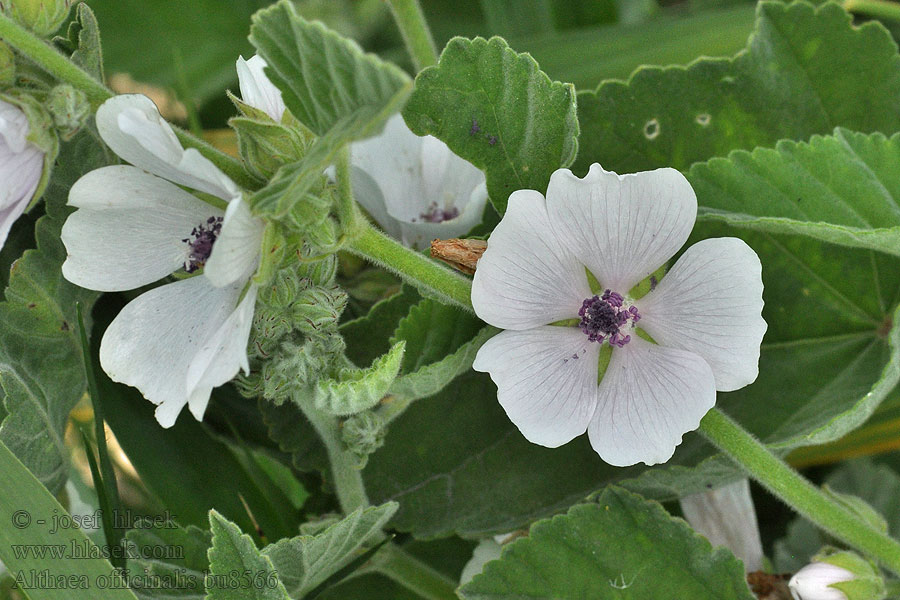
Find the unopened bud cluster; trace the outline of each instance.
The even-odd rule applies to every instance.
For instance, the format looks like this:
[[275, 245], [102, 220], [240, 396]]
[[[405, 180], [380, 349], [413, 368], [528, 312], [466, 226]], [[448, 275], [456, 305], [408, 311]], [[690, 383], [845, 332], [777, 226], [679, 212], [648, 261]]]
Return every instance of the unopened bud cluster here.
[[0, 0], [0, 11], [39, 36], [47, 37], [56, 32], [67, 18], [74, 0]]

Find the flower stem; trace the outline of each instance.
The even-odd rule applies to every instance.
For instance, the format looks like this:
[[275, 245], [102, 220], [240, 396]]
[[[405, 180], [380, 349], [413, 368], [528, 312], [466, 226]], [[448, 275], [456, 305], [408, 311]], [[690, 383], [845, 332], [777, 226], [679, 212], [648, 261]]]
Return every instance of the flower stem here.
[[405, 280], [418, 288], [426, 294], [438, 297], [441, 301], [461, 307], [471, 312], [471, 280], [452, 271], [440, 263], [402, 245], [398, 242], [378, 231], [364, 220], [360, 220], [357, 237], [351, 242], [348, 250], [373, 262], [395, 273]]
[[366, 572], [374, 571], [380, 573], [421, 597], [427, 600], [458, 600], [455, 590], [457, 583], [420, 560], [414, 557], [395, 544], [389, 542], [374, 556], [369, 567]]
[[799, 513], [827, 532], [879, 562], [896, 574], [900, 574], [900, 543], [884, 533], [874, 529], [830, 498], [771, 452], [748, 432], [717, 408], [712, 408], [701, 421], [700, 432], [713, 444], [728, 455], [771, 492]]
[[[14, 48], [23, 56], [29, 59], [58, 80], [65, 83], [84, 93], [94, 111], [104, 102], [114, 95], [104, 84], [80, 68], [45, 42], [15, 22], [4, 14], [0, 12], [0, 39]], [[206, 142], [179, 128], [172, 126], [182, 144], [197, 149], [238, 184], [247, 189], [258, 189], [260, 183], [248, 174], [240, 161], [218, 150]]]
[[342, 510], [346, 515], [358, 508], [370, 506], [364, 485], [361, 471], [357, 466], [357, 462], [354, 456], [345, 448], [341, 435], [337, 419], [320, 411], [302, 398], [295, 398], [294, 402], [300, 408], [315, 430], [324, 444], [329, 458], [330, 472], [333, 479], [333, 484]]
[[892, 21], [900, 21], [900, 3], [888, 0], [844, 0], [842, 4], [845, 10], [851, 13], [861, 14], [878, 19]]
[[436, 64], [438, 60], [436, 47], [418, 0], [387, 0], [402, 34], [417, 71]]

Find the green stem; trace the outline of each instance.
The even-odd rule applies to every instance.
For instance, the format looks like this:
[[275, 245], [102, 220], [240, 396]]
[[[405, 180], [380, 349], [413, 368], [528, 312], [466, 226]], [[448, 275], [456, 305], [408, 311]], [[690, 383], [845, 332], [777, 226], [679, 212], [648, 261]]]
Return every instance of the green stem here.
[[418, 0], [387, 0], [412, 58], [417, 71], [436, 64], [438, 60], [437, 50], [432, 36], [420, 6]]
[[[14, 48], [23, 56], [29, 59], [58, 80], [68, 84], [84, 93], [94, 110], [114, 95], [104, 84], [80, 68], [41, 39], [16, 23], [4, 14], [0, 13], [0, 39]], [[182, 144], [198, 150], [239, 185], [248, 189], [256, 189], [260, 187], [258, 182], [247, 173], [240, 161], [216, 149], [204, 141], [174, 126], [175, 132]]]
[[758, 481], [796, 511], [830, 534], [874, 559], [896, 574], [900, 574], [900, 543], [882, 532], [875, 530], [830, 498], [771, 452], [748, 432], [718, 409], [714, 408], [701, 421], [700, 432], [713, 444], [728, 455]]
[[455, 590], [457, 582], [444, 575], [420, 560], [412, 556], [393, 543], [388, 543], [372, 558], [372, 565], [369, 570], [378, 572], [387, 577], [426, 600], [458, 600]]
[[861, 14], [881, 20], [894, 21], [900, 21], [900, 3], [887, 0], [844, 0], [843, 5], [844, 9], [852, 13]]
[[351, 243], [348, 250], [365, 258], [372, 262], [393, 272], [425, 293], [436, 296], [445, 302], [472, 311], [471, 298], [471, 280], [451, 270], [440, 263], [402, 245], [395, 240], [383, 234], [367, 223], [361, 220], [359, 234]]
[[330, 464], [330, 472], [333, 479], [333, 484], [342, 510], [346, 515], [358, 508], [370, 506], [363, 481], [361, 471], [357, 466], [356, 458], [345, 449], [337, 419], [320, 411], [302, 399], [298, 399], [297, 404], [316, 431], [326, 448]]

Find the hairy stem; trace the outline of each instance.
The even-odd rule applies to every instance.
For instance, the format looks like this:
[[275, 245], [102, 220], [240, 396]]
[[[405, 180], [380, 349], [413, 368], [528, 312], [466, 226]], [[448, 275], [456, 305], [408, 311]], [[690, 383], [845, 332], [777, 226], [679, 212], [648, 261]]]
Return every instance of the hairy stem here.
[[302, 399], [295, 399], [295, 404], [300, 408], [315, 430], [324, 444], [328, 455], [333, 483], [342, 510], [346, 515], [358, 508], [370, 506], [363, 481], [361, 470], [357, 468], [356, 458], [346, 449], [342, 439], [337, 418], [324, 413]]
[[426, 600], [458, 600], [455, 590], [457, 582], [437, 571], [425, 563], [409, 554], [393, 543], [388, 543], [373, 558], [370, 569], [387, 577]]
[[361, 220], [359, 234], [350, 244], [348, 250], [366, 259], [395, 273], [403, 279], [420, 289], [424, 294], [435, 296], [444, 302], [458, 306], [471, 312], [471, 280], [454, 272], [440, 263], [402, 245]]
[[417, 71], [436, 64], [438, 59], [436, 47], [418, 0], [387, 0], [394, 16], [413, 61]]
[[700, 432], [714, 445], [729, 456], [772, 493], [816, 525], [844, 542], [874, 559], [896, 574], [900, 574], [900, 543], [884, 533], [874, 529], [829, 497], [776, 456], [748, 432], [717, 408], [713, 408], [701, 421]]
[[[80, 68], [41, 39], [16, 23], [4, 14], [0, 13], [0, 39], [9, 45], [58, 80], [68, 84], [84, 93], [95, 111], [101, 104], [114, 95], [104, 84]], [[218, 150], [206, 142], [179, 128], [172, 126], [183, 146], [195, 148], [237, 183], [246, 189], [258, 189], [260, 183], [248, 174], [240, 161]]]

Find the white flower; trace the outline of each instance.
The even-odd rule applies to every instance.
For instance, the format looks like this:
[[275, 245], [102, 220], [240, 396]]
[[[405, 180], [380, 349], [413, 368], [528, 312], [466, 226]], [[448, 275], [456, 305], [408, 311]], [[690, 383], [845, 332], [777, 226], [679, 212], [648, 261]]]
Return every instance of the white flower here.
[[263, 111], [276, 122], [280, 123], [286, 109], [280, 90], [274, 86], [265, 74], [264, 69], [267, 65], [266, 60], [255, 54], [251, 59], [245, 61], [241, 56], [237, 61], [236, 66], [242, 99], [246, 104]]
[[487, 197], [485, 177], [482, 171], [456, 155], [442, 142], [433, 136], [417, 137], [406, 125], [398, 113], [388, 120], [382, 133], [375, 137], [351, 144], [352, 183], [355, 197], [388, 234], [415, 248], [423, 248], [434, 238], [446, 239], [463, 235], [480, 222]]
[[29, 122], [24, 112], [12, 104], [0, 100], [0, 248], [4, 244], [14, 222], [25, 210], [33, 197], [42, 177], [44, 153], [27, 139], [29, 132]]
[[795, 600], [847, 600], [846, 594], [837, 588], [829, 587], [835, 583], [849, 581], [855, 578], [854, 573], [846, 569], [824, 562], [812, 562], [793, 575], [788, 584], [792, 595]]
[[[138, 388], [146, 398], [158, 406], [155, 416], [163, 427], [171, 426], [186, 403], [197, 420], [202, 419], [212, 388], [230, 380], [240, 368], [249, 370], [246, 352], [257, 287], [247, 284], [258, 264], [263, 225], [251, 215], [236, 185], [195, 149], [184, 149], [149, 99], [135, 94], [111, 98], [99, 108], [96, 119], [100, 135], [113, 151], [134, 166], [109, 166], [90, 172], [77, 181], [70, 191], [69, 204], [78, 208], [65, 222], [61, 236], [69, 254], [62, 268], [65, 278], [83, 287], [101, 291], [129, 290], [152, 283], [182, 268], [191, 273], [203, 267], [202, 274], [154, 288], [131, 301], [110, 325], [101, 341], [100, 362], [112, 379]], [[183, 190], [179, 185], [201, 191], [228, 202], [224, 212]]]
[[[473, 368], [489, 373], [498, 387], [498, 401], [526, 438], [540, 445], [556, 448], [588, 430], [590, 442], [599, 456], [612, 465], [651, 464], [668, 461], [685, 432], [695, 429], [703, 415], [715, 404], [716, 390], [729, 391], [743, 387], [757, 378], [760, 344], [767, 325], [761, 316], [762, 298], [761, 266], [758, 257], [743, 241], [733, 238], [706, 239], [689, 248], [651, 293], [634, 300], [630, 290], [671, 258], [687, 239], [696, 218], [697, 202], [691, 186], [678, 171], [667, 169], [621, 176], [593, 165], [584, 180], [561, 168], [552, 175], [545, 198], [538, 191], [520, 190], [510, 196], [507, 212], [489, 239], [488, 248], [476, 267], [471, 299], [478, 317], [505, 330], [480, 348]], [[612, 355], [598, 386], [598, 365], [602, 349]], [[652, 343], [635, 334], [637, 324], [657, 342]], [[600, 285], [595, 291], [589, 286], [588, 270]], [[551, 326], [564, 319], [579, 326]]]

